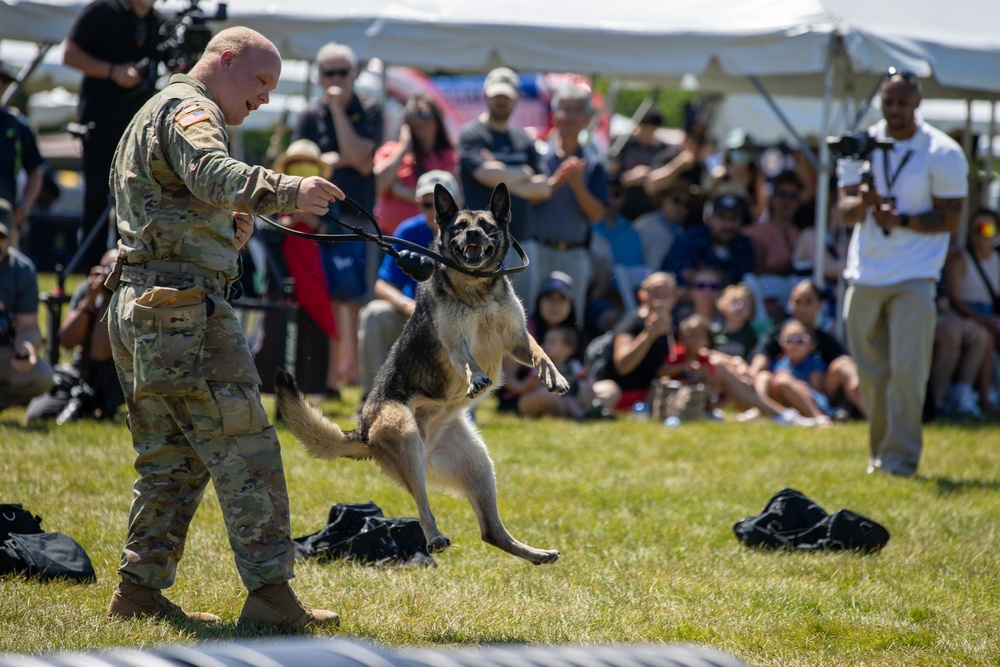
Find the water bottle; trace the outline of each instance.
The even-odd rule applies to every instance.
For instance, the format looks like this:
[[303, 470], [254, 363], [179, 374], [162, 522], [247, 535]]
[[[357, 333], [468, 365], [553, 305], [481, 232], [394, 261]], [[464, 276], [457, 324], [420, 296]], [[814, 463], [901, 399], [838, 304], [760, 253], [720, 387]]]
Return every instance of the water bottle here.
[[640, 401], [633, 404], [632, 411], [633, 418], [639, 421], [645, 421], [649, 419], [650, 412], [649, 407], [645, 402]]

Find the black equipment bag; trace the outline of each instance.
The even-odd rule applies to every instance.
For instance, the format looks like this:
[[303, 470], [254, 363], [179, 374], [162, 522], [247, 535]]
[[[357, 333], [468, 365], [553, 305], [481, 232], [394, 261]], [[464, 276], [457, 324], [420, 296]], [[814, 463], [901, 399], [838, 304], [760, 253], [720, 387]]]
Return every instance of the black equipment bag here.
[[14, 533], [10, 535], [0, 548], [0, 574], [17, 573], [46, 580], [65, 578], [81, 583], [96, 582], [96, 574], [92, 564], [82, 546], [66, 534], [54, 532], [52, 533], [20, 534]]
[[35, 534], [43, 532], [40, 526], [42, 518], [27, 511], [18, 503], [0, 503], [0, 544], [6, 541], [11, 533], [26, 534]]
[[417, 520], [408, 518], [387, 518], [373, 501], [365, 503], [336, 504], [330, 509], [327, 527], [310, 535], [293, 539], [297, 559], [316, 558], [323, 562], [343, 559], [376, 565], [405, 564], [436, 565], [428, 552], [425, 538]]
[[849, 510], [840, 510], [830, 515], [816, 503], [800, 492], [786, 487], [773, 496], [760, 514], [742, 519], [732, 527], [737, 537], [745, 546], [759, 548], [785, 548], [809, 550], [848, 550], [866, 553], [880, 550], [889, 541], [889, 533], [884, 527], [873, 520]]
[[62, 533], [45, 533], [40, 526], [42, 518], [30, 512], [17, 503], [0, 503], [0, 576], [8, 574], [23, 574], [27, 576], [37, 576], [42, 580], [66, 578], [80, 582], [96, 582], [96, 574], [92, 564], [83, 547], [69, 536]]

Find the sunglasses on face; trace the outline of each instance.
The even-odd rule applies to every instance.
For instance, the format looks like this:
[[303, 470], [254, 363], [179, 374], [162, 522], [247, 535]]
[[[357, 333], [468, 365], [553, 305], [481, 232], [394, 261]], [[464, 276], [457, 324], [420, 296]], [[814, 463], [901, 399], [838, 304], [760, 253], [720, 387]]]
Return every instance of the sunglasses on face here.
[[718, 291], [722, 286], [717, 282], [696, 282], [694, 285], [695, 288], [699, 290], [705, 290]]
[[792, 345], [804, 345], [809, 343], [811, 339], [808, 335], [804, 334], [792, 334], [781, 339], [781, 342]]
[[432, 211], [436, 208], [433, 201], [421, 201], [419, 205], [421, 209], [428, 211]]
[[796, 202], [799, 198], [799, 192], [783, 191], [778, 191], [774, 192], [772, 196], [779, 199], [796, 200]]
[[418, 109], [407, 113], [406, 118], [411, 121], [416, 120], [431, 120], [434, 116], [434, 112], [429, 108], [427, 109]]
[[981, 222], [976, 224], [975, 229], [978, 234], [986, 238], [994, 238], [997, 233], [997, 228], [995, 224], [991, 222]]
[[320, 72], [322, 76], [330, 78], [337, 77], [346, 77], [352, 72], [348, 67], [343, 69], [321, 69]]

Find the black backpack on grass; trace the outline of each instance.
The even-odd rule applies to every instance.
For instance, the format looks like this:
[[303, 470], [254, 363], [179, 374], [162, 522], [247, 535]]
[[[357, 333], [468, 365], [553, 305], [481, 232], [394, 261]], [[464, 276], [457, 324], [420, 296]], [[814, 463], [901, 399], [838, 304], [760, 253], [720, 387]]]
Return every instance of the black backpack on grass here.
[[41, 528], [41, 517], [32, 514], [17, 503], [0, 503], [0, 576], [11, 574], [22, 574], [29, 577], [37, 576], [40, 580], [67, 579], [83, 583], [96, 581], [96, 574], [89, 558], [83, 548], [69, 536], [59, 532], [45, 533]]

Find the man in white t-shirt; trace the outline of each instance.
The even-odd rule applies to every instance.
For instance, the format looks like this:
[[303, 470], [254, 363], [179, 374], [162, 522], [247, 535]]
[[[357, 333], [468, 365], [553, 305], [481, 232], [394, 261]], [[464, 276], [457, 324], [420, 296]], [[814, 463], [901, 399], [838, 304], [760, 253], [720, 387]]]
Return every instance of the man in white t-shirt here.
[[892, 149], [877, 148], [869, 154], [872, 184], [862, 182], [863, 161], [842, 159], [838, 164], [839, 204], [846, 224], [854, 226], [844, 276], [848, 283], [844, 306], [850, 352], [857, 361], [862, 397], [870, 417], [870, 473], [877, 470], [908, 477], [916, 472], [922, 449], [922, 412], [931, 363], [936, 318], [934, 292], [949, 247], [950, 235], [958, 231], [967, 187], [968, 162], [958, 144], [941, 131], [925, 123], [914, 113], [922, 100], [920, 81], [915, 75], [890, 68], [878, 90], [884, 119], [869, 128], [869, 134], [880, 142], [893, 141]]

